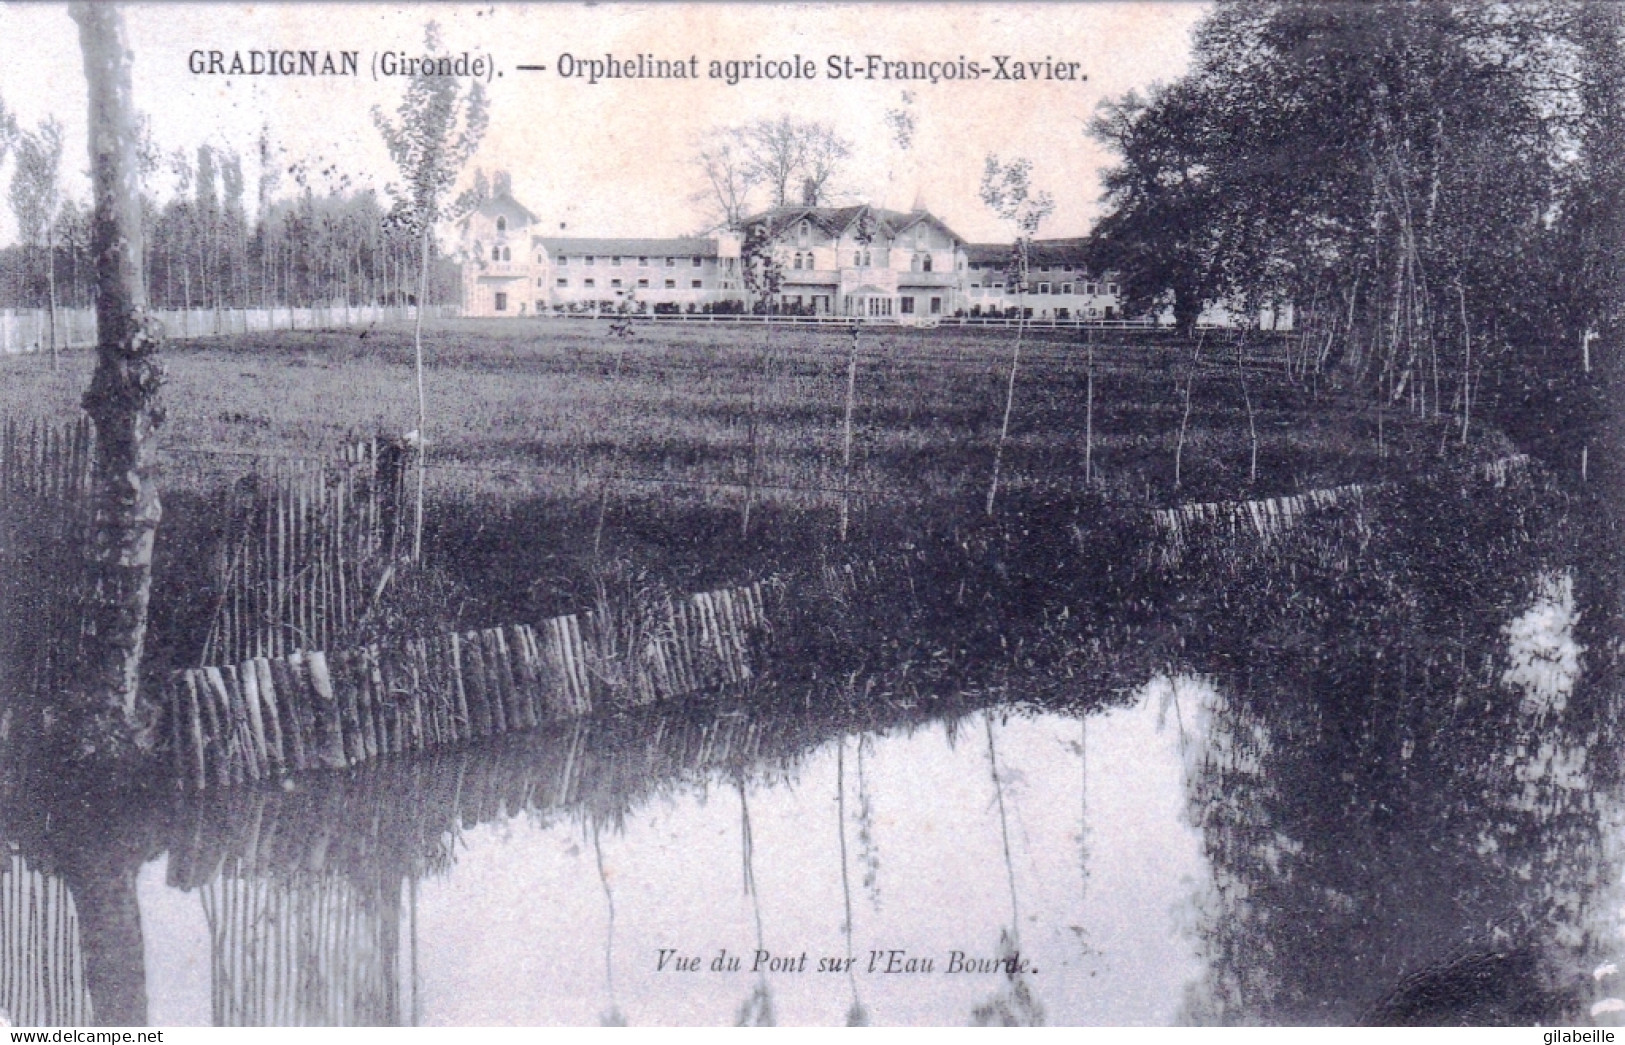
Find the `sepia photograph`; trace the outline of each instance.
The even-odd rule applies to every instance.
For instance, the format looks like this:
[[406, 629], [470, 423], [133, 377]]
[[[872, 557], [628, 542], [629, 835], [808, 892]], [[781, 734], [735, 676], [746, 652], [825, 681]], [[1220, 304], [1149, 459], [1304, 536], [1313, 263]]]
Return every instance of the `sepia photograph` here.
[[0, 1028], [327, 1026], [1143, 1026], [1544, 1027], [1551, 1041], [1608, 1041], [1625, 1022], [1625, 10], [1622, 0], [1128, 0], [1063, 3], [80, 3], [0, 5]]

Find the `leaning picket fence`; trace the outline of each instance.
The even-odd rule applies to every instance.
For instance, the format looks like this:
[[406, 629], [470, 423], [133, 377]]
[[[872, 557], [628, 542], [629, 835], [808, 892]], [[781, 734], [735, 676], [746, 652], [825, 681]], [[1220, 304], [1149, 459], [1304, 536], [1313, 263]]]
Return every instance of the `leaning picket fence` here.
[[168, 719], [179, 785], [199, 790], [275, 779], [297, 771], [355, 767], [380, 758], [469, 743], [614, 706], [638, 706], [693, 694], [708, 687], [743, 684], [753, 678], [752, 653], [769, 633], [766, 603], [783, 589], [773, 579], [669, 602], [659, 621], [635, 621], [604, 611], [554, 617], [535, 627], [523, 624], [375, 643], [329, 653], [313, 650], [176, 672], [168, 688]]

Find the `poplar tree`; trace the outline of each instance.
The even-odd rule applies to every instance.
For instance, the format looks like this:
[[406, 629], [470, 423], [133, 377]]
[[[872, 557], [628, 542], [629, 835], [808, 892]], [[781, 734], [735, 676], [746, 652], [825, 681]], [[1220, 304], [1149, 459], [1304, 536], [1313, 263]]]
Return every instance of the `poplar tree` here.
[[[414, 364], [418, 409], [418, 475], [413, 542], [413, 561], [421, 559], [426, 433], [426, 407], [423, 372], [422, 326], [434, 225], [446, 216], [448, 198], [465, 164], [475, 152], [488, 124], [488, 104], [482, 83], [474, 79], [465, 90], [457, 78], [419, 73], [408, 81], [406, 92], [393, 120], [377, 105], [372, 111], [373, 119], [405, 183], [391, 189], [396, 198], [392, 219], [415, 236], [419, 249], [419, 271], [414, 343]], [[425, 28], [425, 53], [432, 56], [442, 50], [438, 24], [431, 22]]]
[[10, 199], [22, 240], [38, 260], [42, 251], [49, 324], [49, 347], [53, 370], [57, 364], [57, 298], [55, 280], [55, 234], [60, 202], [59, 177], [63, 147], [62, 126], [54, 117], [47, 117], [36, 131], [21, 132], [16, 141], [16, 161], [11, 188]]

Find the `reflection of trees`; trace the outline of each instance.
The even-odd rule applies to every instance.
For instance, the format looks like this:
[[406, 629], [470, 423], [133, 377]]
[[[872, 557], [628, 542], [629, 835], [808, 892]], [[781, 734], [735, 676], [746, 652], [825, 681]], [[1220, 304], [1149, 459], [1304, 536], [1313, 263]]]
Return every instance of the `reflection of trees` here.
[[615, 909], [614, 900], [604, 862], [600, 831], [597, 824], [592, 824], [590, 828], [597, 872], [605, 895], [606, 905], [606, 927], [605, 960], [606, 987], [609, 998], [609, 1008], [599, 1017], [602, 1026], [627, 1026], [627, 1021], [616, 1000], [613, 953], [615, 921]]
[[1033, 992], [1026, 973], [1020, 970], [1020, 922], [1019, 899], [1011, 847], [1004, 774], [1000, 772], [991, 711], [984, 711], [983, 716], [987, 742], [988, 761], [1001, 833], [1002, 852], [1011, 904], [1011, 921], [1009, 927], [1001, 930], [996, 954], [1008, 963], [999, 987], [989, 999], [971, 1010], [971, 1023], [977, 1026], [1042, 1026], [1045, 1021], [1044, 1007]]
[[1314, 562], [1313, 536], [1265, 555], [1275, 576], [1290, 564], [1297, 574], [1289, 604], [1269, 589], [1273, 576], [1253, 562], [1236, 568], [1223, 619], [1205, 619], [1214, 637], [1197, 656], [1218, 666], [1226, 695], [1213, 700], [1200, 735], [1200, 761], [1187, 786], [1215, 878], [1199, 930], [1209, 975], [1187, 1000], [1185, 1018], [1195, 1022], [1331, 1022], [1514, 1023], [1571, 1021], [1586, 955], [1585, 908], [1602, 871], [1595, 803], [1597, 758], [1587, 759], [1615, 699], [1605, 680], [1585, 676], [1567, 701], [1533, 700], [1513, 687], [1507, 668], [1508, 621], [1528, 607], [1533, 543], [1514, 525], [1498, 545], [1441, 546], [1450, 520], [1435, 520], [1411, 534], [1378, 538], [1397, 543], [1336, 567]]
[[847, 976], [852, 997], [847, 1018], [847, 1026], [867, 1026], [870, 1022], [869, 1015], [858, 994], [856, 977], [852, 967], [854, 963], [854, 921], [846, 829], [845, 738], [837, 740], [837, 815], [843, 901], [842, 929], [846, 948], [845, 956], [848, 964]]
[[[741, 812], [741, 849], [743, 890], [751, 900], [756, 932], [756, 946], [758, 950], [765, 950], [765, 939], [760, 904], [754, 873], [754, 842], [744, 779], [742, 775], [736, 778]], [[775, 1026], [776, 1022], [770, 986], [765, 972], [758, 972], [758, 979], [736, 1015], [736, 1026]]]

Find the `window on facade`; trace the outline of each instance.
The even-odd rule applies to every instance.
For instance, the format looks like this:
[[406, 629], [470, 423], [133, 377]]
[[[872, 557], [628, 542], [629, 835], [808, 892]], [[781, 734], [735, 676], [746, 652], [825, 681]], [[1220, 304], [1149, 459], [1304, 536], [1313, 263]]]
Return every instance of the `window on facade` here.
[[1073, 294], [1073, 284], [1068, 282], [1061, 284], [1060, 294], [1069, 295]]
[[496, 311], [506, 311], [508, 296], [505, 292], [496, 292], [494, 307]]
[[544, 280], [538, 276], [536, 283], [537, 287], [541, 287], [544, 286]]
[[810, 236], [811, 228], [810, 221], [804, 219], [800, 224], [798, 230], [798, 244], [803, 247], [810, 245]]
[[793, 269], [798, 270], [802, 269], [802, 254], [798, 252], [793, 256]]
[[1038, 284], [1037, 293], [1047, 295], [1052, 292], [1052, 284], [1046, 280]]
[[702, 289], [703, 281], [699, 279], [695, 279], [691, 281], [691, 288], [696, 289]]
[[970, 285], [970, 289], [974, 290], [978, 290], [981, 288], [981, 284], [978, 282], [972, 282]]
[[622, 264], [622, 260], [621, 256], [613, 256], [610, 263], [614, 266], [619, 266]]
[[664, 287], [667, 289], [675, 289], [676, 285], [675, 279], [669, 279], [669, 278], [664, 281]]
[[941, 315], [942, 311], [943, 299], [939, 296], [933, 296], [930, 300], [930, 314], [935, 315]]
[[613, 278], [611, 281], [611, 286], [614, 288], [620, 288], [623, 284], [622, 278]]
[[648, 288], [650, 284], [648, 278], [640, 278], [637, 282], [637, 286], [640, 288]]
[[906, 315], [914, 314], [915, 299], [910, 296], [905, 296], [900, 299], [900, 313]]
[[505, 232], [507, 228], [506, 218], [502, 216], [497, 216], [495, 226], [497, 232]]
[[564, 267], [568, 266], [569, 260], [568, 256], [564, 255], [560, 255], [557, 262], [560, 267]]
[[675, 267], [676, 263], [675, 257], [665, 257], [665, 263], [666, 267]]
[[595, 287], [595, 279], [590, 277], [583, 280], [583, 286], [589, 288]]
[[556, 285], [561, 288], [565, 288], [569, 286], [569, 280], [565, 277], [559, 277], [556, 281]]
[[1114, 282], [1106, 284], [1106, 294], [1114, 296], [1118, 294], [1118, 285]]
[[595, 256], [585, 256], [584, 263], [588, 266], [594, 266], [596, 260]]
[[492, 250], [492, 261], [501, 261], [501, 247], [494, 246]]
[[536, 264], [545, 264], [544, 256], [539, 254], [536, 258]]
[[1091, 296], [1098, 294], [1098, 284], [1091, 282], [1085, 284], [1085, 294]]
[[700, 256], [694, 256], [692, 259], [692, 265], [697, 268], [703, 266], [703, 258]]
[[648, 256], [639, 256], [638, 261], [638, 265], [641, 267], [648, 267]]
[[922, 271], [927, 272], [933, 272], [933, 261], [930, 254], [925, 254], [922, 260]]
[[504, 247], [502, 260], [506, 262], [511, 260], [511, 248]]

